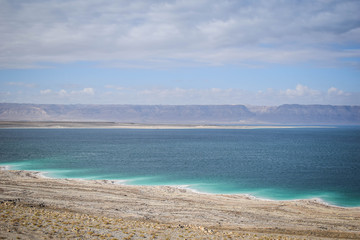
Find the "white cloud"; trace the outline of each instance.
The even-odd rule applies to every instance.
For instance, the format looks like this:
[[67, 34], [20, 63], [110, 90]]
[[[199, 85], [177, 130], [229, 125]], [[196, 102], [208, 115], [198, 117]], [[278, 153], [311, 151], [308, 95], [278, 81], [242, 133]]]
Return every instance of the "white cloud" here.
[[86, 94], [93, 95], [95, 94], [93, 93], [95, 93], [93, 88], [84, 88], [81, 92]]
[[82, 95], [84, 94], [87, 95], [93, 95], [95, 94], [95, 90], [92, 88], [84, 88], [84, 89], [77, 91], [71, 91], [71, 94], [74, 95], [80, 95], [78, 94]]
[[126, 89], [125, 88], [120, 86], [110, 85], [105, 85], [105, 88], [118, 90], [119, 91]]
[[40, 93], [43, 94], [51, 94], [52, 92], [52, 90], [50, 89], [44, 89], [46, 90], [41, 90]]
[[204, 89], [188, 88], [167, 88], [163, 87], [143, 88], [127, 88], [122, 91], [103, 92], [97, 91], [93, 99], [97, 101], [91, 103], [130, 104], [168, 104], [172, 105], [197, 104], [236, 104], [259, 105], [303, 104], [323, 104], [346, 105], [357, 105], [360, 101], [360, 94], [347, 92], [337, 89], [332, 89], [330, 92], [336, 92], [336, 95], [331, 94], [327, 91], [320, 91], [301, 84], [299, 84], [292, 89], [269, 89], [262, 91], [255, 92], [234, 88], [208, 88]]
[[329, 62], [337, 62], [344, 58], [358, 58], [360, 54], [358, 47], [351, 48], [347, 45], [356, 46], [360, 45], [360, 23], [358, 14], [360, 10], [360, 2], [348, 0], [336, 1], [285, 1], [275, 0], [241, 1], [234, 0], [222, 1], [209, 0], [193, 1], [106, 1], [102, 0], [72, 1], [55, 0], [51, 1], [20, 1], [2, 0], [0, 4], [0, 21], [6, 24], [0, 25], [0, 68], [20, 68], [40, 66], [48, 62], [62, 63], [80, 61], [92, 61], [101, 62], [105, 65], [144, 67], [185, 64], [198, 64], [215, 65], [231, 63], [235, 64], [264, 63], [272, 62], [281, 63], [310, 61]]
[[33, 83], [19, 82], [7, 82], [7, 85], [12, 86], [20, 87], [33, 88], [37, 85]]
[[328, 94], [331, 95], [339, 95], [337, 96], [345, 95], [349, 95], [349, 93], [345, 93], [345, 92], [334, 87], [332, 87], [328, 89]]
[[0, 101], [5, 102], [42, 103], [77, 104], [158, 104], [180, 105], [189, 104], [215, 104], [213, 105], [227, 104], [264, 105], [266, 106], [286, 104], [322, 104], [345, 105], [359, 105], [360, 99], [360, 93], [344, 91], [335, 87], [331, 87], [325, 91], [317, 90], [305, 85], [300, 84], [288, 89], [268, 89], [254, 92], [236, 88], [209, 88], [203, 89], [191, 88], [141, 87], [133, 88], [127, 87], [120, 91], [116, 89], [116, 85], [110, 88], [96, 89], [90, 87], [86, 87], [77, 91], [72, 91], [68, 89], [63, 89], [59, 90], [49, 89], [40, 90], [40, 92], [25, 91], [20, 93], [10, 94], [10, 92], [0, 92]]
[[321, 92], [316, 90], [314, 90], [306, 86], [299, 84], [298, 84], [295, 89], [288, 89], [285, 91], [284, 92], [285, 95], [291, 98], [296, 97], [313, 96], [317, 96], [321, 94]]
[[278, 90], [272, 89], [268, 89], [264, 91], [253, 92], [240, 89], [230, 88], [225, 89], [221, 88], [196, 89], [192, 88], [162, 88], [140, 89], [131, 89], [118, 95], [112, 95], [110, 102], [122, 102], [134, 104], [213, 104], [238, 104], [261, 105], [301, 104], [348, 104], [352, 105], [360, 101], [360, 97], [359, 94], [346, 92], [336, 89], [337, 96], [331, 95], [327, 92], [316, 90], [304, 85], [299, 84], [293, 89]]
[[66, 90], [62, 89], [58, 92], [58, 95], [63, 97], [68, 95]]
[[229, 88], [225, 89], [217, 88], [202, 89], [166, 88], [158, 88], [129, 91], [129, 95], [120, 95], [123, 97], [127, 97], [129, 100], [134, 95], [138, 96], [133, 104], [164, 104], [162, 103], [171, 104], [238, 104], [261, 105], [301, 104], [315, 104], [356, 105], [360, 100], [360, 95], [357, 93], [351, 93], [330, 87], [331, 94], [310, 88], [311, 87], [299, 84], [293, 89], [278, 90], [272, 89], [268, 89], [264, 91], [253, 92], [240, 89]]
[[7, 97], [10, 97], [12, 95], [11, 92], [7, 91], [6, 92], [4, 91], [0, 91], [0, 99], [2, 102], [6, 102]]
[[41, 103], [68, 104], [76, 104], [80, 103], [84, 104], [91, 103], [97, 103], [92, 101], [93, 97], [96, 96], [96, 92], [94, 88], [87, 87], [77, 91], [71, 91], [68, 89], [63, 89], [59, 90], [49, 89], [40, 90], [40, 94], [35, 94], [28, 92], [21, 95], [21, 102], [37, 103]]

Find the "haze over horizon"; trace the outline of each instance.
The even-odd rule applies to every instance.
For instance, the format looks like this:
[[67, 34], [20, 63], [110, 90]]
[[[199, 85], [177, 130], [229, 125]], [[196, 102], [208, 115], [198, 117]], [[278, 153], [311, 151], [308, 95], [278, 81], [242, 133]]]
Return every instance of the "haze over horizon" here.
[[20, 1], [0, 0], [0, 102], [48, 104], [159, 104], [164, 105], [211, 104], [277, 105], [288, 104], [360, 105], [360, 1], [345, 0], [313, 1], [280, 0], [260, 1], [216, 1], [210, 0], [188, 1], [117, 1], [89, 0], [85, 1], [39, 0]]

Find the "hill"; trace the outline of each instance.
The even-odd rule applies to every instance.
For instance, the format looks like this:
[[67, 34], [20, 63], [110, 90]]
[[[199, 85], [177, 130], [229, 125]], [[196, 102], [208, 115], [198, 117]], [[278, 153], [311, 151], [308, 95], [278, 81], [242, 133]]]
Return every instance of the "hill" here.
[[0, 121], [108, 121], [126, 123], [157, 123], [180, 124], [264, 124], [289, 125], [360, 125], [360, 106], [343, 106], [321, 105], [284, 105], [268, 107], [264, 106], [224, 105], [86, 105], [34, 104], [0, 103]]

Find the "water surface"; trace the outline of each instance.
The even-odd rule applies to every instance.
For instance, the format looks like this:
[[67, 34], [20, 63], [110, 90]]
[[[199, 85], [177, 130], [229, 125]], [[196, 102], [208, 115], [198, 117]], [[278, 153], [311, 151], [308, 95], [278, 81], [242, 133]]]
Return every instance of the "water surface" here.
[[279, 200], [319, 198], [331, 204], [342, 206], [360, 206], [360, 127], [341, 127], [337, 128], [251, 129], [184, 129], [180, 130], [94, 129], [0, 129], [0, 164], [9, 166], [13, 169], [43, 171], [50, 177], [69, 178], [127, 180], [127, 184], [142, 185], [184, 185], [201, 192], [234, 194], [245, 193], [258, 197]]

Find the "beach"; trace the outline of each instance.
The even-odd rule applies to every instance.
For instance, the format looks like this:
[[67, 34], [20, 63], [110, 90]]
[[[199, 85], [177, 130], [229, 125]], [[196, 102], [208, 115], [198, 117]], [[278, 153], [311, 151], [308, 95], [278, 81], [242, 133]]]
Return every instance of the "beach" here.
[[8, 170], [2, 169], [0, 173], [0, 235], [2, 239], [66, 239], [71, 238], [100, 239], [283, 239], [360, 239], [360, 208], [346, 208], [327, 205], [316, 199], [287, 201], [274, 201], [258, 199], [245, 195], [233, 195], [197, 193], [185, 188], [166, 186], [136, 186], [122, 185], [114, 181], [104, 180], [54, 179], [44, 177], [38, 172]]
[[330, 126], [296, 126], [274, 125], [240, 125], [206, 124], [157, 124], [135, 123], [102, 122], [90, 122], [68, 121], [0, 121], [0, 129], [3, 128], [36, 128], [56, 129], [61, 128], [88, 128], [111, 129], [253, 129], [286, 128], [330, 128]]

